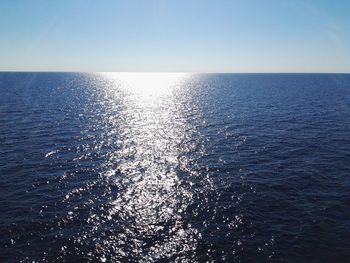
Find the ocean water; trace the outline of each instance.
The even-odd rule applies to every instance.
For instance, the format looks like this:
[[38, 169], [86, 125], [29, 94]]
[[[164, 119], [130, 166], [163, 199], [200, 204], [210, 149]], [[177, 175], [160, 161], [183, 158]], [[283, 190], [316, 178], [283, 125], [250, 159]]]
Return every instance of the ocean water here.
[[179, 74], [154, 73], [0, 73], [0, 262], [350, 262], [350, 75], [332, 74]]

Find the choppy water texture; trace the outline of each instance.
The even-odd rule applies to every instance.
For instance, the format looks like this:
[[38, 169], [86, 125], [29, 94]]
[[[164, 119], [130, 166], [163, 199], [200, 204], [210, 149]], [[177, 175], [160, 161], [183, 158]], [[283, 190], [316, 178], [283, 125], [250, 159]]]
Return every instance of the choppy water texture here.
[[316, 262], [350, 262], [350, 75], [314, 74], [211, 74], [205, 75], [141, 73], [97, 74], [49, 73], [0, 73], [0, 262]]

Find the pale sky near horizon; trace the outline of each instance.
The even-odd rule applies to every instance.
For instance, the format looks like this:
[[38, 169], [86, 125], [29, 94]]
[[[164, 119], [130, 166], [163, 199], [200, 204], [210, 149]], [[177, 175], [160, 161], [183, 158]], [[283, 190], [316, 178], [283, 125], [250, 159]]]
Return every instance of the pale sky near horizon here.
[[62, 0], [58, 1], [36, 0], [0, 0], [0, 71], [152, 71], [201, 72], [350, 72], [350, 1], [342, 0], [289, 0], [117, 0]]

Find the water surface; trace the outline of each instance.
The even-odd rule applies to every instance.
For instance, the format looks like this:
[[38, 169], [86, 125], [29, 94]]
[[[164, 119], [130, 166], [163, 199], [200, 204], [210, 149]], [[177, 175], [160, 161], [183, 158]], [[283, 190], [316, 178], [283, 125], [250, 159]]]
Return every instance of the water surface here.
[[332, 74], [196, 74], [134, 73], [83, 74], [73, 73], [0, 73], [0, 262], [279, 262], [349, 262], [350, 255], [350, 75]]

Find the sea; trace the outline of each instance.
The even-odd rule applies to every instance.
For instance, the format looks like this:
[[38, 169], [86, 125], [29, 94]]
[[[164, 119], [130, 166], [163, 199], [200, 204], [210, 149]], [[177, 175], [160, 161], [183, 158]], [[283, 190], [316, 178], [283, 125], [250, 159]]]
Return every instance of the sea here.
[[72, 73], [2, 72], [0, 76], [0, 262], [224, 262], [350, 262], [350, 74], [201, 74], [179, 73]]

